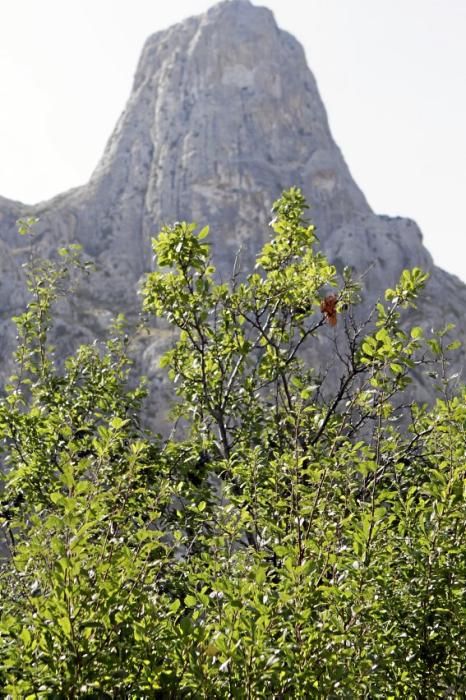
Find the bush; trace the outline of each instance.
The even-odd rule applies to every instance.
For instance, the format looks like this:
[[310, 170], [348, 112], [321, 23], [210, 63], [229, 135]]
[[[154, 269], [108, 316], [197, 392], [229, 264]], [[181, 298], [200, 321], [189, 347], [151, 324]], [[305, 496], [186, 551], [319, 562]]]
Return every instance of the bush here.
[[[465, 693], [465, 543], [464, 468], [466, 409], [463, 393], [452, 392], [446, 356], [456, 348], [445, 329], [425, 339], [421, 327], [406, 328], [405, 309], [413, 305], [428, 276], [418, 269], [407, 271], [363, 323], [354, 311], [359, 288], [346, 270], [341, 281], [332, 265], [315, 248], [315, 229], [304, 219], [305, 201], [293, 188], [274, 205], [273, 238], [259, 254], [255, 272], [245, 277], [236, 270], [230, 284], [217, 283], [206, 240], [209, 231], [183, 222], [164, 228], [153, 244], [159, 268], [147, 277], [143, 293], [145, 312], [163, 317], [180, 330], [178, 340], [162, 360], [178, 394], [173, 417], [184, 427], [164, 443], [142, 430], [137, 419], [144, 388], [127, 389], [128, 360], [121, 320], [106, 345], [79, 348], [60, 370], [47, 343], [54, 301], [65, 288], [71, 263], [80, 264], [79, 250], [63, 250], [64, 263], [34, 263], [28, 280], [33, 300], [19, 319], [18, 369], [0, 406], [0, 430], [6, 469], [2, 511], [4, 538], [9, 550], [1, 568], [0, 678], [9, 697], [375, 698], [462, 697]], [[409, 395], [412, 372], [428, 371], [438, 389], [435, 406], [418, 406]], [[316, 369], [308, 361], [318, 347], [335, 358]]]

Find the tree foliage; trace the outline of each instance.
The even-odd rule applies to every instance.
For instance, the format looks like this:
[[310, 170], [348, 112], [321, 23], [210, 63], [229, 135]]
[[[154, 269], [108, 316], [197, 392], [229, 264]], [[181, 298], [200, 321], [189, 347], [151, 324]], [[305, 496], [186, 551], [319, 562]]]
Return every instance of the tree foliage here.
[[[426, 339], [421, 327], [408, 327], [404, 317], [428, 279], [420, 269], [408, 270], [363, 321], [358, 310], [358, 286], [346, 270], [341, 279], [324, 255], [316, 250], [316, 230], [305, 218], [306, 204], [299, 190], [291, 189], [274, 205], [273, 236], [258, 255], [255, 271], [246, 276], [235, 268], [229, 284], [218, 282], [207, 242], [208, 231], [183, 222], [163, 229], [153, 243], [158, 268], [148, 276], [142, 293], [145, 313], [164, 318], [180, 330], [177, 340], [161, 360], [176, 388], [173, 419], [179, 427], [165, 442], [141, 427], [139, 417], [144, 388], [128, 389], [129, 361], [121, 318], [107, 343], [81, 347], [60, 366], [49, 343], [53, 304], [66, 289], [72, 267], [82, 265], [77, 248], [62, 250], [62, 262], [34, 262], [29, 271], [30, 305], [16, 321], [19, 333], [16, 370], [0, 404], [0, 430], [5, 471], [1, 511], [5, 553], [0, 574], [0, 681], [8, 697], [319, 698], [464, 697], [466, 552], [464, 483], [466, 406], [463, 391], [453, 391], [447, 356], [457, 347], [444, 328]], [[412, 398], [411, 378], [427, 372], [438, 394], [434, 405], [418, 405]], [[325, 351], [330, 357], [316, 365], [312, 360]]]

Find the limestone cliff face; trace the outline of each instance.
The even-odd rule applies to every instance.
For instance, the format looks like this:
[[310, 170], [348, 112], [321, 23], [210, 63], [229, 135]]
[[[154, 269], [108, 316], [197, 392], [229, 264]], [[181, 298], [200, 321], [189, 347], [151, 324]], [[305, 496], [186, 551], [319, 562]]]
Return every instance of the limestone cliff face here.
[[[393, 284], [404, 267], [419, 265], [432, 273], [422, 311], [424, 325], [442, 326], [449, 319], [457, 324], [459, 336], [466, 340], [465, 314], [466, 288], [459, 280], [435, 267], [415, 223], [407, 219], [375, 216], [354, 180], [329, 130], [325, 109], [299, 43], [276, 25], [272, 13], [245, 0], [227, 0], [207, 12], [150, 37], [144, 47], [128, 103], [88, 184], [35, 206], [27, 206], [0, 198], [0, 367], [5, 375], [13, 335], [7, 319], [21, 308], [25, 297], [20, 278], [19, 264], [25, 254], [15, 230], [15, 219], [29, 214], [40, 217], [38, 244], [43, 253], [77, 240], [97, 263], [98, 271], [63, 312], [61, 322], [69, 340], [91, 338], [100, 333], [110, 317], [121, 311], [135, 319], [138, 309], [137, 290], [141, 277], [151, 266], [150, 240], [161, 224], [182, 219], [210, 224], [215, 257], [222, 276], [228, 274], [239, 246], [243, 251], [243, 260], [250, 260], [268, 235], [267, 221], [272, 201], [291, 184], [301, 187], [312, 206], [311, 213], [324, 249], [336, 266], [350, 265], [360, 272], [370, 268], [366, 278], [368, 297], [375, 298], [386, 287]], [[156, 379], [155, 360], [166, 342], [162, 332], [139, 342], [137, 352], [142, 370]]]

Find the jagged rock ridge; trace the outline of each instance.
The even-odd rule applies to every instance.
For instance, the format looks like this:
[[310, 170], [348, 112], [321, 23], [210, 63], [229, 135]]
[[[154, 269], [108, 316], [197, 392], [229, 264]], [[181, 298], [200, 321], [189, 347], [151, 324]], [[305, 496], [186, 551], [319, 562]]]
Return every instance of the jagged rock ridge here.
[[[0, 197], [0, 367], [5, 377], [14, 336], [8, 319], [22, 308], [25, 298], [19, 267], [25, 251], [21, 249], [14, 222], [21, 216], [39, 216], [38, 247], [46, 254], [57, 247], [77, 240], [97, 263], [98, 272], [61, 313], [61, 324], [71, 346], [75, 339], [90, 339], [101, 332], [111, 316], [123, 310], [132, 319], [138, 311], [137, 287], [151, 263], [150, 239], [163, 223], [183, 219], [211, 224], [214, 252], [221, 274], [228, 274], [240, 245], [245, 260], [251, 259], [267, 236], [267, 219], [272, 201], [289, 185], [301, 186], [312, 207], [312, 217], [317, 225], [322, 246], [336, 266], [349, 265], [361, 272], [370, 268], [366, 278], [368, 294], [373, 299], [387, 286], [393, 285], [403, 267], [418, 265], [432, 273], [422, 311], [424, 325], [442, 326], [449, 319], [457, 324], [459, 338], [466, 338], [466, 327], [462, 312], [466, 302], [466, 287], [456, 278], [435, 267], [414, 221], [375, 215], [354, 180], [330, 132], [325, 109], [299, 42], [278, 27], [270, 10], [254, 6], [247, 0], [226, 0], [200, 16], [191, 18], [149, 38], [144, 47], [128, 103], [88, 184], [31, 207]], [[141, 340], [137, 350], [141, 370], [156, 379], [155, 361], [166, 341], [163, 331]]]

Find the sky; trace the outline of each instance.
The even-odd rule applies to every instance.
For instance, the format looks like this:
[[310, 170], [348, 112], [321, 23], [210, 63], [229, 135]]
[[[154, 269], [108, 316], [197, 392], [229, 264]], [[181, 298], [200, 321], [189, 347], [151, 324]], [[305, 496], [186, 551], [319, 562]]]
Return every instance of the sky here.
[[[466, 0], [254, 0], [254, 4], [267, 5], [274, 13], [279, 26], [295, 35], [304, 47], [328, 112], [331, 129], [356, 180], [376, 213], [414, 218], [421, 227], [426, 245], [438, 265], [466, 280], [466, 132]], [[28, 203], [41, 201], [87, 181], [126, 102], [142, 46], [148, 35], [192, 15], [205, 11], [214, 2], [203, 0], [0, 0], [0, 195]]]

